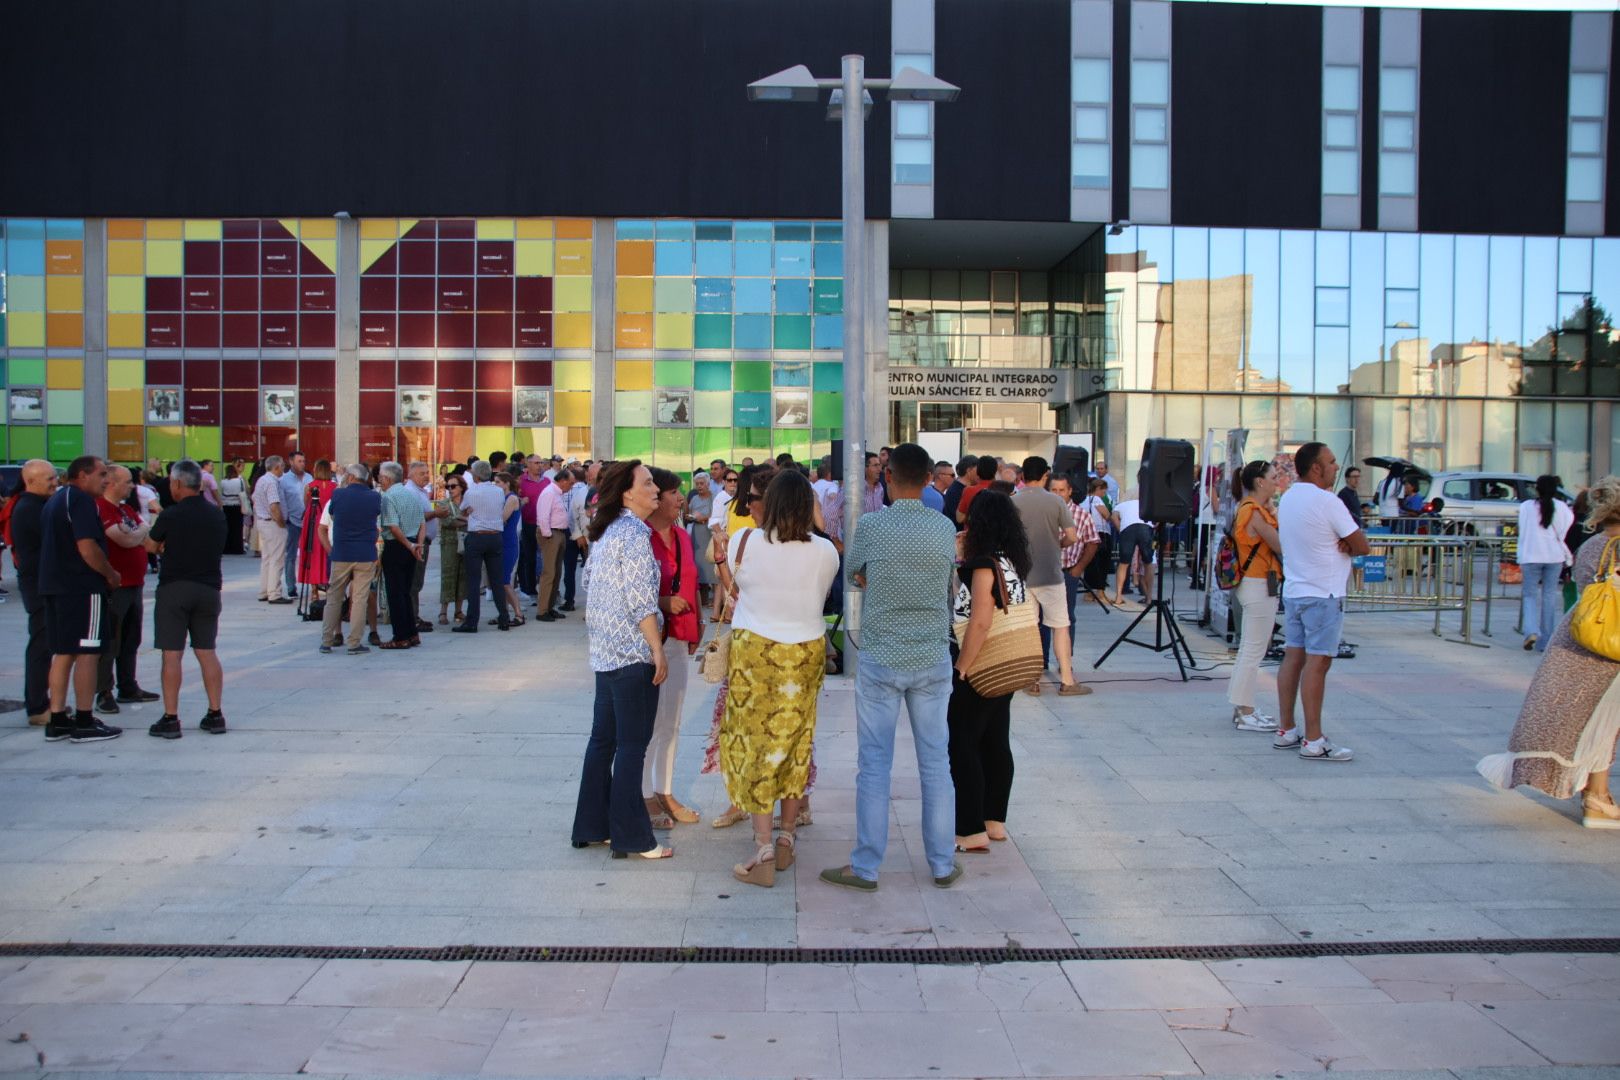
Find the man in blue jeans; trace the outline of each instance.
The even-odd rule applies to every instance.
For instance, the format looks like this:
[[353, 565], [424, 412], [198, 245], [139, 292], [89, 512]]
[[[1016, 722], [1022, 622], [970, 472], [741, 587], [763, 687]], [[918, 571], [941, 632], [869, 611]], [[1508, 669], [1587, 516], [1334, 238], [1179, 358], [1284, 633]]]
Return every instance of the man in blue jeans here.
[[922, 827], [925, 851], [936, 887], [949, 888], [962, 874], [954, 859], [955, 793], [949, 768], [947, 710], [951, 689], [949, 597], [957, 534], [951, 521], [919, 500], [930, 477], [932, 460], [921, 447], [908, 443], [892, 449], [885, 472], [892, 505], [861, 517], [845, 555], [847, 572], [864, 592], [859, 642], [856, 694], [858, 749], [856, 840], [849, 865], [821, 872], [823, 882], [864, 891], [875, 891], [887, 843], [895, 730], [902, 701], [907, 708], [916, 747], [922, 793]]

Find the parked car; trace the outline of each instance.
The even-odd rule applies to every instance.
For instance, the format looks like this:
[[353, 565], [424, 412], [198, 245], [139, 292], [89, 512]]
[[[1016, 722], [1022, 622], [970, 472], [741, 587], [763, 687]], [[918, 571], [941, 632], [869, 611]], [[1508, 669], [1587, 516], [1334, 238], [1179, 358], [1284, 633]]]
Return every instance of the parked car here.
[[[1486, 471], [1443, 471], [1431, 475], [1418, 471], [1419, 491], [1431, 503], [1439, 503], [1438, 516], [1444, 521], [1457, 523], [1458, 531], [1468, 534], [1493, 535], [1511, 535], [1515, 532], [1519, 507], [1522, 502], [1535, 497], [1535, 477], [1529, 474]], [[1561, 488], [1558, 495], [1566, 502], [1573, 502], [1573, 494]]]

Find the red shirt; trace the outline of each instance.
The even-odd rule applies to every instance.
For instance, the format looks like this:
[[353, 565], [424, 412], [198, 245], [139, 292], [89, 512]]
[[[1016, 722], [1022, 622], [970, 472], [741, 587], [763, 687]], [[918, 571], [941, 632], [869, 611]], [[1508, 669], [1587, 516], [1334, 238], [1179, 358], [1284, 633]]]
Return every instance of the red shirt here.
[[[655, 529], [651, 535], [651, 543], [654, 554], [660, 565], [660, 597], [678, 595], [687, 601], [688, 610], [682, 614], [665, 616], [665, 637], [685, 642], [697, 642], [700, 638], [697, 592], [698, 574], [690, 535], [678, 526], [671, 529], [675, 544], [669, 547]], [[678, 590], [674, 582], [678, 571], [680, 580]]]
[[962, 494], [957, 509], [958, 514], [965, 520], [974, 497], [980, 492], [989, 488], [991, 481], [981, 481], [965, 489]]
[[[147, 554], [143, 547], [125, 548], [110, 539], [106, 544], [109, 562], [120, 573], [121, 587], [143, 587], [147, 566]], [[98, 496], [97, 507], [104, 528], [110, 528], [125, 520], [133, 529], [142, 523], [139, 514], [126, 504], [116, 504]]]

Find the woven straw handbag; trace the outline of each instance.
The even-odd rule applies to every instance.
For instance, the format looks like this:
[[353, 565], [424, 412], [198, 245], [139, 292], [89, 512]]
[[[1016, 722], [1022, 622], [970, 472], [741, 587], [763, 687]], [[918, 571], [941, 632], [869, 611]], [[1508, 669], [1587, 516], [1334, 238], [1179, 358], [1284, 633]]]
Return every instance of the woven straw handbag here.
[[[725, 680], [728, 672], [731, 631], [729, 625], [731, 604], [723, 605], [724, 617], [715, 621], [716, 634], [698, 654], [697, 659], [701, 674], [706, 683], [717, 684]], [[734, 604], [738, 594], [736, 575], [740, 568], [749, 538], [754, 529], [747, 529], [740, 536], [736, 561], [732, 569], [732, 584], [730, 590], [730, 600]]]
[[[997, 559], [996, 568], [996, 607], [986, 639], [966, 677], [970, 685], [981, 697], [998, 697], [1028, 686], [1038, 679], [1043, 669], [1036, 604], [1026, 596], [1024, 603], [1012, 604], [1005, 576]], [[954, 623], [953, 630], [959, 648], [965, 638], [968, 621]]]

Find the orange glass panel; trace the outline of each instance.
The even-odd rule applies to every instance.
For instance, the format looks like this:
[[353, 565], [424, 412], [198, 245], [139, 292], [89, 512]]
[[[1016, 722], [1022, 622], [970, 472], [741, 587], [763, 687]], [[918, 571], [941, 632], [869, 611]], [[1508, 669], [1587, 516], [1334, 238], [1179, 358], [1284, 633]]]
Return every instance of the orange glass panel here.
[[109, 348], [143, 348], [145, 344], [144, 325], [144, 315], [127, 313], [108, 313], [107, 344]]
[[46, 245], [46, 270], [48, 274], [82, 274], [83, 241], [78, 240], [47, 240]]
[[592, 219], [569, 219], [556, 219], [555, 227], [557, 239], [584, 239], [589, 240], [592, 236]]
[[83, 315], [79, 313], [49, 313], [47, 319], [46, 346], [52, 348], [82, 348], [84, 343], [83, 330]]
[[107, 223], [107, 234], [109, 239], [122, 240], [141, 240], [144, 236], [144, 221], [140, 219], [110, 219]]
[[650, 349], [652, 345], [653, 316], [649, 314], [618, 314], [616, 318], [616, 347], [624, 349]]
[[109, 425], [108, 430], [108, 455], [110, 459], [117, 462], [134, 463], [144, 461], [144, 427], [137, 425]]
[[618, 276], [652, 276], [654, 271], [654, 244], [650, 241], [630, 241], [617, 241], [615, 272]]

